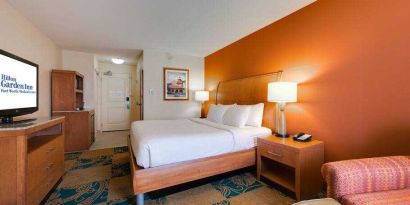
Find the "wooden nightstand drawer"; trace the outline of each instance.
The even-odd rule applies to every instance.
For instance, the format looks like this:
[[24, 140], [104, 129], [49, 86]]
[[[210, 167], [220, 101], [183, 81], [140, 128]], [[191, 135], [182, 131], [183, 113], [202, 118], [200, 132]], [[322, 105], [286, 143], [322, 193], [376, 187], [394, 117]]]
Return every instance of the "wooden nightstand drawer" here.
[[298, 155], [297, 152], [277, 146], [273, 146], [268, 144], [263, 143], [259, 143], [257, 148], [260, 153], [260, 155], [271, 159], [282, 163], [295, 168], [296, 164]]

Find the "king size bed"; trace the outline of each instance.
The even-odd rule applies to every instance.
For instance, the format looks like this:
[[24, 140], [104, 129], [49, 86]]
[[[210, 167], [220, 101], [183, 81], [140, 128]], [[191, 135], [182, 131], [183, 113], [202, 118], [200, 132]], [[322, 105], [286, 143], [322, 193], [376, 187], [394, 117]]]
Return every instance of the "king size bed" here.
[[245, 126], [237, 127], [216, 122], [206, 119], [160, 120], [146, 120], [132, 123], [131, 133], [128, 143], [130, 153], [131, 173], [134, 193], [137, 197], [137, 205], [144, 205], [144, 193], [216, 175], [235, 170], [255, 165], [256, 159], [256, 138], [271, 135], [274, 123], [275, 104], [266, 102], [267, 88], [267, 83], [280, 80], [281, 72], [276, 72], [252, 77], [219, 82], [214, 99], [215, 104], [232, 104], [247, 105], [262, 104], [261, 126]]

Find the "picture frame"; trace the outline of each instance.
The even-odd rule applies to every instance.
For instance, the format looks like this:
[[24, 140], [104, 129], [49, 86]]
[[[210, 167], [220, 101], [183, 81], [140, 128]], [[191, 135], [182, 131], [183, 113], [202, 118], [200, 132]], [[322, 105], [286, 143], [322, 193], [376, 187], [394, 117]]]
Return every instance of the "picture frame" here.
[[189, 100], [189, 69], [177, 68], [164, 67], [163, 70], [163, 86], [164, 100], [171, 101], [176, 101]]

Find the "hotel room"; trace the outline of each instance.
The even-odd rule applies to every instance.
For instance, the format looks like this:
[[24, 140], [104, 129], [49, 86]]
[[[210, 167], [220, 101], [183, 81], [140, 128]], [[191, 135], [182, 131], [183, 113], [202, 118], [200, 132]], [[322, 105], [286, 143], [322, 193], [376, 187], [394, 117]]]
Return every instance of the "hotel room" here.
[[58, 204], [111, 205], [137, 204], [192, 205], [288, 205], [359, 205], [363, 204], [410, 205], [410, 51], [410, 0], [193, 0], [189, 1], [177, 0], [60, 1], [0, 0], [0, 164], [0, 205]]

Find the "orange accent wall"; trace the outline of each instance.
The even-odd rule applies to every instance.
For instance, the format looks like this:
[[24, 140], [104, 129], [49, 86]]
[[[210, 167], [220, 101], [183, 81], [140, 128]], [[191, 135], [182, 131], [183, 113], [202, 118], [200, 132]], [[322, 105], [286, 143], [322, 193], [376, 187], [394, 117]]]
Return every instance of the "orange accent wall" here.
[[287, 127], [289, 133], [306, 132], [325, 142], [325, 161], [331, 161], [354, 158], [390, 155], [410, 155], [410, 0], [330, 0], [316, 2], [248, 36], [210, 55], [205, 58], [205, 83], [206, 89], [213, 91], [220, 80], [232, 79], [280, 70], [284, 70], [283, 81], [299, 81], [298, 102], [287, 104]]

